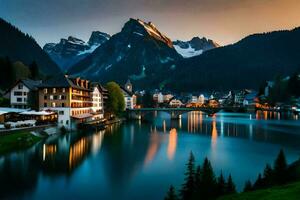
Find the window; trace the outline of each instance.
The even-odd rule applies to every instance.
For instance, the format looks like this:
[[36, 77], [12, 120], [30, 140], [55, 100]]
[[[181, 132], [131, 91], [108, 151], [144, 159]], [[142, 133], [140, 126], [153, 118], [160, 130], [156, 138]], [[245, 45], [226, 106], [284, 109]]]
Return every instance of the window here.
[[66, 125], [70, 124], [69, 123], [69, 120], [66, 120]]
[[23, 84], [20, 83], [18, 86], [18, 89], [23, 89]]
[[17, 102], [22, 102], [22, 98], [17, 98]]
[[22, 96], [22, 92], [15, 91], [14, 94], [14, 96]]
[[62, 107], [65, 107], [65, 103], [62, 103]]
[[54, 101], [52, 104], [52, 107], [56, 107], [56, 103]]
[[44, 103], [44, 107], [47, 107], [47, 103]]
[[24, 102], [27, 102], [27, 98], [24, 98]]
[[26, 96], [27, 94], [27, 92], [23, 92], [23, 95]]
[[57, 100], [58, 99], [57, 95], [54, 95], [54, 100]]
[[63, 120], [61, 120], [60, 123], [63, 124]]
[[47, 88], [44, 89], [44, 94], [47, 94], [48, 92]]
[[53, 88], [53, 93], [56, 93], [56, 88]]
[[64, 115], [64, 111], [59, 111], [59, 115]]
[[65, 93], [65, 88], [62, 88], [62, 92]]
[[53, 100], [53, 95], [50, 95], [50, 100]]
[[44, 96], [44, 100], [47, 100], [47, 96], [45, 94]]

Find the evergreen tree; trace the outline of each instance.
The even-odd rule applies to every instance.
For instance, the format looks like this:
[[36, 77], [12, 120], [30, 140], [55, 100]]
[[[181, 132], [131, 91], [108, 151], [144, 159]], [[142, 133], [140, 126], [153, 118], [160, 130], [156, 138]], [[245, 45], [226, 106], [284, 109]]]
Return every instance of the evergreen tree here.
[[253, 190], [252, 184], [250, 180], [246, 181], [244, 188], [243, 192], [244, 190], [244, 192], [248, 192]]
[[201, 180], [202, 182], [201, 173], [201, 167], [202, 166], [198, 165], [196, 170], [195, 177], [195, 193], [194, 198], [196, 199], [200, 199], [201, 195]]
[[273, 184], [273, 179], [272, 181], [273, 177], [273, 171], [270, 165], [268, 164], [267, 164], [264, 170], [263, 181], [265, 186], [269, 186]]
[[210, 162], [208, 159], [209, 158], [205, 158], [202, 169], [202, 174], [201, 195], [202, 195], [204, 199], [211, 199], [216, 197], [216, 180], [214, 172]]
[[187, 200], [191, 199], [194, 194], [195, 190], [195, 159], [193, 154], [191, 151], [190, 156], [187, 165], [187, 169], [185, 175], [185, 181], [180, 192], [180, 195], [183, 200]]
[[253, 187], [255, 190], [258, 189], [262, 189], [263, 187], [263, 181], [261, 173], [260, 172], [256, 181], [253, 186]]
[[36, 62], [35, 61], [31, 63], [29, 67], [31, 73], [31, 77], [34, 81], [35, 80], [39, 79], [39, 69]]
[[165, 198], [163, 199], [168, 200], [178, 200], [178, 198], [176, 194], [175, 188], [171, 185], [169, 189]]
[[274, 178], [276, 183], [281, 184], [285, 183], [287, 179], [286, 176], [287, 176], [286, 171], [287, 173], [287, 164], [286, 160], [285, 155], [282, 149], [281, 149], [275, 161], [274, 166]]
[[230, 174], [228, 178], [227, 184], [226, 191], [227, 194], [231, 194], [236, 193], [236, 188], [234, 182], [233, 182], [231, 174]]
[[226, 184], [222, 171], [221, 172], [221, 173], [219, 177], [218, 176], [217, 185], [217, 192], [218, 196], [221, 196], [225, 194], [226, 190]]

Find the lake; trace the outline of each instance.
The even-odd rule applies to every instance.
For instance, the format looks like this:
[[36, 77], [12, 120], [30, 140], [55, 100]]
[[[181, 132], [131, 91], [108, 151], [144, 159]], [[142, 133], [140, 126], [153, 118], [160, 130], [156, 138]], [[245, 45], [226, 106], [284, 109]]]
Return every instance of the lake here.
[[297, 115], [286, 115], [270, 112], [245, 113], [241, 114], [233, 113], [218, 113], [214, 116], [209, 116], [201, 112], [191, 112], [184, 115], [178, 120], [171, 120], [167, 113], [159, 112], [148, 115], [144, 121], [132, 121], [110, 126], [105, 130], [90, 132], [76, 132], [65, 135], [52, 136], [30, 148], [23, 151], [0, 156], [0, 198], [25, 199], [139, 199], [147, 200], [162, 199], [172, 183], [178, 189], [184, 180], [185, 165], [192, 150], [198, 164], [202, 164], [205, 157], [209, 158], [217, 175], [222, 171], [227, 176], [231, 173], [239, 191], [242, 189], [246, 180], [254, 181], [267, 163], [272, 164], [280, 149], [284, 149], [287, 159], [289, 163], [300, 158], [300, 121]]

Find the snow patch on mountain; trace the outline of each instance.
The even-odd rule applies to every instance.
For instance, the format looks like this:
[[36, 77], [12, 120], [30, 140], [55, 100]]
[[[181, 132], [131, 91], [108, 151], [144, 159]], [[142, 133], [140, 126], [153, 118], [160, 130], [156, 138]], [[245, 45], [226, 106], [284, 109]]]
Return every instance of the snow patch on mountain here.
[[196, 50], [189, 45], [188, 48], [183, 48], [178, 45], [174, 45], [175, 50], [181, 55], [185, 58], [188, 58], [200, 55], [203, 53], [203, 50]]

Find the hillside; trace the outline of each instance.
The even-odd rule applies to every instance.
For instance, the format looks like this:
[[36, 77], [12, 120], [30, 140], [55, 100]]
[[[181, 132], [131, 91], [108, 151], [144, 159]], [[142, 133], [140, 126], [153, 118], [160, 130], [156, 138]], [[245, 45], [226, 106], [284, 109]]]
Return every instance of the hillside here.
[[239, 194], [226, 196], [220, 198], [217, 200], [298, 200], [300, 196], [300, 182], [282, 186], [274, 187], [269, 189], [259, 190], [251, 192], [247, 192]]
[[0, 18], [0, 57], [4, 58], [5, 57], [9, 57], [11, 61], [15, 62], [16, 61], [20, 61], [26, 65], [30, 65], [35, 61], [37, 64], [41, 73], [48, 76], [49, 75], [60, 73], [60, 69], [58, 67], [51, 59], [41, 48], [33, 38], [27, 34], [24, 33], [9, 23]]

